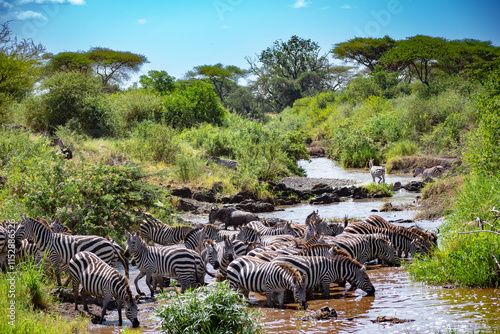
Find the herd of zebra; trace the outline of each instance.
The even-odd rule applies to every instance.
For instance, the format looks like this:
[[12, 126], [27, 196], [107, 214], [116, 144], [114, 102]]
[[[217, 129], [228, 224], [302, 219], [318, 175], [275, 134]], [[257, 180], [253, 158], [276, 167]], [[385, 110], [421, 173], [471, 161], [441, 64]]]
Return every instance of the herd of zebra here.
[[[435, 178], [441, 176], [445, 172], [445, 168], [440, 165], [427, 168], [420, 166], [414, 168], [413, 173], [413, 177], [416, 177], [421, 174], [423, 179], [431, 178]], [[369, 159], [369, 168], [374, 184], [378, 178], [378, 183], [385, 183], [385, 167], [381, 166], [375, 166], [373, 159]]]
[[[378, 215], [369, 216], [364, 221], [348, 223], [335, 223], [326, 221], [315, 211], [308, 216], [304, 224], [285, 222], [272, 225], [263, 220], [252, 221], [238, 229], [228, 230], [209, 223], [189, 226], [170, 226], [146, 213], [142, 216], [139, 231], [126, 234], [126, 250], [112, 240], [96, 236], [71, 235], [62, 223], [41, 218], [32, 218], [22, 215], [20, 223], [8, 221], [0, 225], [0, 260], [4, 271], [9, 264], [5, 256], [8, 235], [14, 235], [16, 247], [16, 261], [22, 261], [30, 255], [54, 268], [58, 286], [62, 286], [61, 271], [65, 271], [70, 275], [66, 285], [71, 281], [77, 310], [80, 284], [85, 310], [88, 310], [86, 295], [103, 296], [103, 305], [100, 323], [104, 320], [107, 305], [111, 298], [116, 299], [118, 305], [119, 325], [122, 325], [121, 307], [125, 306], [127, 317], [134, 326], [139, 326], [137, 302], [139, 295], [133, 296], [128, 282], [129, 270], [128, 259], [140, 271], [134, 281], [137, 294], [143, 294], [137, 282], [146, 275], [145, 282], [153, 299], [157, 286], [161, 290], [172, 278], [181, 286], [181, 294], [188, 289], [204, 285], [206, 274], [219, 280], [228, 280], [230, 287], [248, 297], [249, 292], [266, 293], [268, 307], [273, 307], [276, 303], [281, 309], [285, 302], [285, 291], [291, 292], [294, 301], [304, 308], [316, 289], [320, 289], [322, 298], [329, 298], [331, 282], [343, 286], [348, 282], [351, 290], [361, 289], [368, 295], [374, 295], [375, 289], [366, 271], [366, 263], [376, 260], [389, 266], [399, 266], [399, 258], [420, 253], [429, 253], [437, 243], [437, 235], [416, 226], [406, 228], [390, 223]], [[114, 266], [118, 262], [123, 264], [125, 274], [120, 273]]]

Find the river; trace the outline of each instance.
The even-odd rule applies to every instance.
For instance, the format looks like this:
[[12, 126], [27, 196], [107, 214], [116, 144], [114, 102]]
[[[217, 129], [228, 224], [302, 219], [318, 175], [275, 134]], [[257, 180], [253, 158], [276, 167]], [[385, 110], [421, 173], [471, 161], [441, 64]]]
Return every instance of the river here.
[[[394, 268], [373, 266], [367, 272], [376, 290], [375, 296], [368, 297], [360, 290], [345, 292], [345, 288], [331, 287], [331, 299], [316, 299], [308, 301], [309, 310], [319, 310], [323, 305], [337, 310], [338, 318], [334, 320], [308, 322], [297, 320], [302, 313], [296, 309], [297, 304], [287, 304], [284, 309], [270, 309], [265, 306], [265, 297], [251, 293], [250, 300], [254, 308], [259, 309], [263, 314], [260, 319], [268, 333], [418, 333], [445, 333], [452, 330], [456, 333], [487, 332], [500, 329], [500, 289], [491, 289], [440, 287], [429, 286], [411, 279], [403, 267]], [[258, 215], [262, 217], [276, 217], [297, 222], [304, 223], [306, 216], [314, 210], [318, 210], [322, 218], [342, 218], [346, 215], [353, 217], [365, 218], [381, 207], [384, 202], [389, 201], [395, 205], [414, 201], [418, 194], [401, 191], [396, 192], [393, 198], [368, 200], [347, 200], [343, 202], [325, 205], [315, 206], [304, 204], [279, 208], [280, 211]], [[308, 177], [353, 179], [356, 184], [365, 184], [372, 181], [369, 171], [351, 170], [343, 169], [333, 162], [323, 157], [309, 162], [300, 160], [299, 164], [306, 170]], [[148, 333], [159, 332], [158, 319], [151, 318], [151, 313], [143, 312], [140, 317], [142, 330]], [[119, 333], [121, 328], [109, 326], [115, 324], [115, 312], [110, 312], [107, 321], [108, 326], [92, 326], [91, 333]], [[388, 220], [405, 219], [413, 219], [416, 211], [397, 211], [399, 212], [376, 213]], [[379, 316], [395, 317], [412, 321], [399, 324], [385, 324], [371, 322]], [[386, 175], [386, 183], [393, 183], [398, 181], [404, 184], [416, 178], [406, 175]], [[426, 229], [436, 229], [441, 221], [418, 221], [419, 225]], [[199, 217], [196, 221], [207, 222], [208, 217]], [[132, 270], [131, 281], [137, 274], [137, 270]], [[141, 284], [141, 289], [148, 291], [147, 287]], [[152, 310], [153, 305], [147, 305], [147, 310]]]

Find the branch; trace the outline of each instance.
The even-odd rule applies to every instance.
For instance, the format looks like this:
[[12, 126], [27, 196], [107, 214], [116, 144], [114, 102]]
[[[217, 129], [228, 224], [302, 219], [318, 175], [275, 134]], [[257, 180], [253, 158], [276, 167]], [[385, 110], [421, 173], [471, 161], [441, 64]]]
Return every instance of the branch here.
[[491, 255], [493, 258], [499, 269], [500, 269], [500, 264], [494, 254], [490, 253], [488, 254]]
[[457, 234], [463, 234], [478, 233], [483, 232], [492, 233], [498, 235], [500, 235], [500, 232], [491, 231], [487, 230], [477, 230], [479, 231], [474, 231], [460, 232]]

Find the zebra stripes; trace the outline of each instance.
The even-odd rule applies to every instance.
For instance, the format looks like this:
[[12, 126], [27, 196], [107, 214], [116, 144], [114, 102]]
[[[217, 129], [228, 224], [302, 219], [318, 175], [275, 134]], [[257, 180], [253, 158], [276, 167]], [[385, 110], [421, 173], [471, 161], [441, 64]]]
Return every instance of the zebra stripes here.
[[353, 289], [356, 287], [361, 289], [369, 295], [374, 295], [375, 289], [365, 271], [366, 267], [362, 266], [359, 262], [352, 259], [352, 258], [339, 255], [332, 259], [321, 256], [301, 256], [293, 255], [291, 256], [283, 256], [277, 257], [270, 262], [273, 263], [282, 263], [287, 264], [299, 270], [302, 274], [306, 276], [306, 289], [312, 289], [320, 285], [323, 298], [329, 298], [330, 294], [330, 283], [346, 280], [350, 282]]
[[94, 254], [90, 252], [85, 251], [77, 253], [73, 256], [69, 263], [69, 273], [71, 278], [75, 300], [75, 310], [78, 310], [79, 284], [83, 285], [81, 294], [84, 302], [84, 309], [88, 311], [86, 296], [91, 295], [99, 297], [103, 296], [103, 302], [100, 323], [103, 324], [107, 306], [112, 297], [116, 300], [118, 306], [119, 326], [122, 326], [122, 304], [125, 304], [125, 312], [127, 317], [131, 322], [133, 327], [138, 327], [139, 323], [137, 316], [138, 310], [136, 302], [132, 295], [128, 280], [125, 276], [121, 274], [115, 269], [111, 267]]
[[374, 183], [375, 181], [376, 183], [375, 179], [378, 178], [378, 183], [385, 183], [385, 168], [380, 166], [374, 166], [373, 159], [371, 159], [369, 160], [369, 164], [370, 172]]
[[237, 165], [238, 165], [237, 161], [228, 159], [221, 158], [213, 156], [210, 156], [207, 161], [206, 165], [208, 166], [211, 162], [218, 164], [218, 165], [226, 167], [233, 170], [237, 170]]
[[284, 294], [285, 290], [293, 290], [294, 299], [301, 307], [305, 307], [306, 300], [305, 289], [305, 283], [306, 278], [296, 269], [286, 264], [266, 262], [253, 258], [245, 256], [234, 260], [229, 265], [227, 274], [229, 283], [231, 288], [237, 291], [241, 291], [248, 299], [248, 292], [266, 293], [268, 307], [273, 307], [273, 294], [277, 295], [279, 308], [283, 308], [284, 302]]
[[368, 234], [369, 235], [362, 235], [350, 237], [338, 238], [333, 238], [329, 239], [329, 245], [335, 246], [349, 254], [349, 256], [363, 264], [375, 259], [379, 259], [390, 266], [397, 266], [399, 263], [396, 251], [390, 242], [385, 239]]
[[203, 224], [203, 230], [208, 237], [210, 239], [214, 240], [214, 242], [218, 243], [223, 241], [226, 236], [230, 238], [232, 240], [236, 239], [236, 236], [240, 233], [239, 231], [231, 230], [224, 230], [212, 224]]
[[144, 219], [142, 223], [139, 228], [139, 232], [142, 239], [147, 243], [152, 241], [158, 244], [163, 245], [177, 244], [183, 242], [185, 237], [189, 232], [193, 230], [193, 227], [187, 226], [170, 226], [160, 221], [153, 218], [155, 220], [149, 219]]
[[283, 222], [275, 225], [271, 227], [267, 226], [261, 221], [253, 221], [245, 225], [253, 228], [262, 235], [291, 235], [297, 238], [297, 233], [292, 227], [289, 222]]
[[17, 245], [20, 245], [22, 239], [31, 237], [40, 251], [45, 252], [49, 263], [54, 269], [59, 287], [61, 286], [60, 269], [65, 270], [73, 256], [77, 253], [83, 251], [89, 251], [95, 254], [105, 262], [112, 266], [114, 266], [118, 260], [122, 263], [128, 275], [128, 263], [115, 248], [113, 243], [104, 238], [96, 236], [75, 236], [64, 234], [54, 233], [45, 222], [21, 215], [22, 221], [15, 233], [15, 240]]
[[415, 168], [413, 172], [413, 177], [420, 175], [418, 174], [422, 174], [422, 178], [425, 179], [429, 177], [433, 178], [441, 176], [445, 170], [443, 166], [438, 165], [430, 168], [425, 168], [420, 166]]
[[206, 272], [200, 269], [204, 268], [204, 263], [199, 254], [194, 251], [188, 249], [172, 247], [160, 247], [148, 246], [141, 238], [138, 234], [131, 234], [127, 232], [127, 248], [125, 252], [125, 256], [132, 255], [140, 272], [134, 281], [135, 286], [138, 293], [142, 294], [138, 285], [138, 280], [146, 275], [146, 281], [151, 293], [151, 298], [154, 298], [154, 289], [151, 283], [151, 277], [164, 277], [177, 279], [181, 285], [181, 293], [190, 288], [194, 288], [196, 284], [200, 283]]

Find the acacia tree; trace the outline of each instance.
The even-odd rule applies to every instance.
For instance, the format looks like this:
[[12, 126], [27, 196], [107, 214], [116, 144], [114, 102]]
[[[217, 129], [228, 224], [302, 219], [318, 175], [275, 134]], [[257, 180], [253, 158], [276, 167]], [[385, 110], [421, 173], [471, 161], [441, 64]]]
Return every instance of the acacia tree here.
[[250, 66], [250, 72], [257, 78], [254, 83], [255, 89], [263, 98], [276, 112], [280, 112], [286, 107], [292, 105], [294, 101], [306, 95], [321, 92], [324, 88], [323, 81], [325, 80], [328, 67], [329, 66], [327, 56], [320, 54], [321, 50], [318, 44], [309, 39], [304, 39], [294, 35], [286, 42], [279, 40], [275, 41], [272, 46], [261, 52], [254, 60], [247, 57], [246, 59]]
[[203, 65], [195, 67], [192, 71], [189, 71], [185, 76], [189, 78], [206, 79], [213, 85], [213, 87], [222, 103], [230, 92], [233, 85], [232, 83], [237, 83], [239, 79], [244, 77], [246, 75], [247, 71], [236, 66], [230, 65], [225, 66], [220, 63], [213, 65]]
[[129, 79], [131, 73], [135, 73], [138, 72], [143, 64], [148, 62], [146, 57], [142, 55], [136, 54], [126, 51], [116, 51], [106, 48], [96, 47], [91, 49], [86, 53], [92, 62], [92, 66], [96, 74], [101, 77], [103, 86], [108, 86], [111, 80], [117, 83], [121, 82], [124, 80]]
[[92, 74], [92, 61], [85, 52], [63, 52], [51, 56], [45, 68], [47, 72], [51, 73], [60, 72], [78, 72], [82, 74]]
[[357, 37], [342, 43], [337, 43], [331, 51], [336, 58], [343, 60], [356, 62], [357, 64], [365, 66], [372, 72], [378, 64], [381, 57], [389, 50], [395, 46], [396, 41], [388, 36], [381, 38], [367, 38]]
[[428, 86], [429, 86], [429, 77], [434, 65], [447, 58], [448, 50], [445, 38], [433, 37], [422, 35], [417, 35], [397, 42], [396, 46], [387, 51], [380, 59], [380, 63], [390, 67], [392, 63], [404, 64], [404, 67], [408, 66], [412, 68], [421, 82]]

